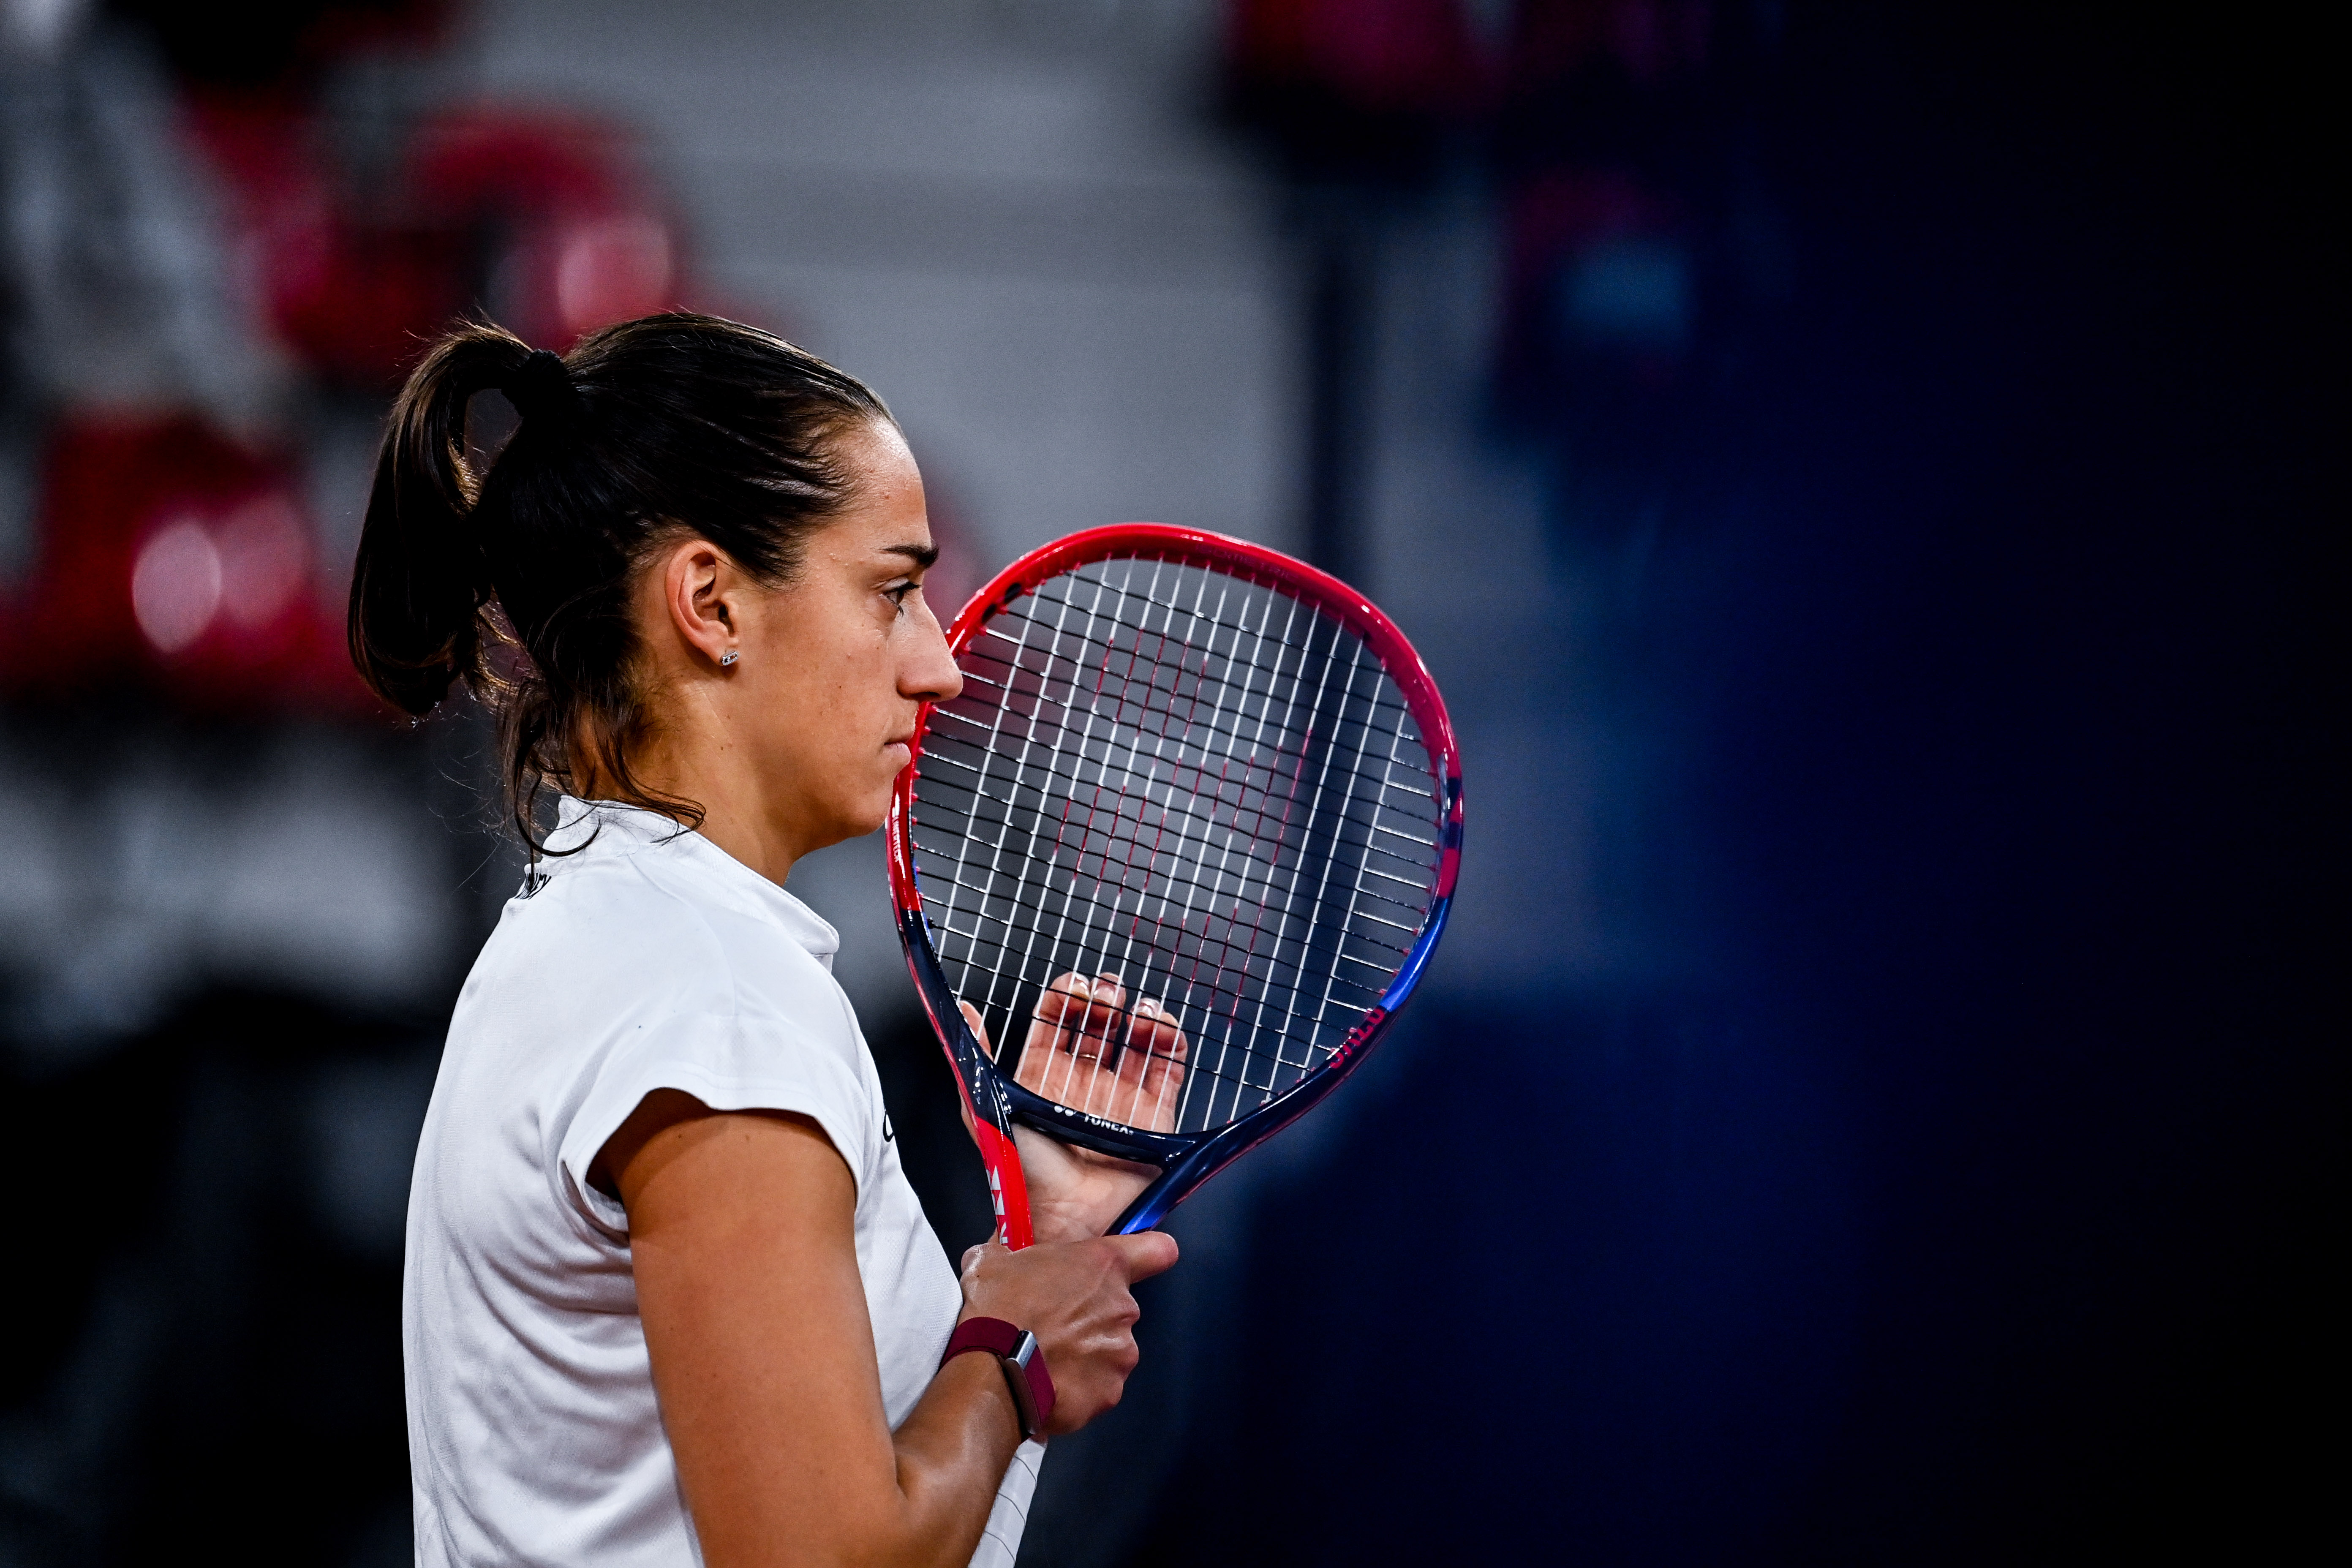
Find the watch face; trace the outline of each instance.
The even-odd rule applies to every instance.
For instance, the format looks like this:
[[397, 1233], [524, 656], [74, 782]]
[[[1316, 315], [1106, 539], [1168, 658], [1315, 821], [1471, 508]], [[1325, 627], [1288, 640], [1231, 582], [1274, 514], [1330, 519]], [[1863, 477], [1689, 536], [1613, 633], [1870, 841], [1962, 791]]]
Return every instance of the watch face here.
[[1038, 1342], [1034, 1333], [1024, 1330], [1020, 1332], [1011, 1351], [1007, 1354], [1007, 1359], [1025, 1371], [1037, 1350]]

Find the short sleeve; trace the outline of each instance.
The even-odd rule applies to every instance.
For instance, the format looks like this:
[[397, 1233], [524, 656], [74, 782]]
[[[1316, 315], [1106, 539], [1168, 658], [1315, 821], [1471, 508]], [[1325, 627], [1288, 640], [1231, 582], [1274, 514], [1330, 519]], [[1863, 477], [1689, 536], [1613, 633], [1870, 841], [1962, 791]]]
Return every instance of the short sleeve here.
[[591, 1186], [587, 1176], [596, 1155], [646, 1095], [660, 1088], [684, 1091], [717, 1111], [765, 1110], [801, 1114], [818, 1123], [846, 1163], [861, 1193], [866, 1184], [879, 1130], [871, 1102], [837, 1041], [817, 1037], [799, 1022], [768, 1012], [698, 1007], [666, 1021], [640, 1020], [602, 1054], [558, 1145], [558, 1163], [566, 1195], [588, 1220], [617, 1238], [627, 1234], [626, 1212], [619, 1203]]

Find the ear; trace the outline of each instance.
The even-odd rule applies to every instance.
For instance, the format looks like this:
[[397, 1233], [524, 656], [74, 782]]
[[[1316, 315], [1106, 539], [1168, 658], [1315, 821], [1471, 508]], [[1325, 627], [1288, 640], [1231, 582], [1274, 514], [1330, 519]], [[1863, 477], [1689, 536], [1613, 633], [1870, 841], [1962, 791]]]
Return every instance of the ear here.
[[739, 648], [746, 581], [728, 553], [704, 539], [693, 538], [679, 542], [665, 557], [659, 569], [664, 605], [672, 626], [686, 644], [716, 667]]

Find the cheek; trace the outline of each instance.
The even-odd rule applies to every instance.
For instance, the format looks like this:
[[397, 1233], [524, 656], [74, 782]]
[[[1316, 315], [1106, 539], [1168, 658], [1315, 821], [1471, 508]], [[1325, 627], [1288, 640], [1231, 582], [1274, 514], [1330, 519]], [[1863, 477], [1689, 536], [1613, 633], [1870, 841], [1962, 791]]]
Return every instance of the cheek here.
[[776, 677], [760, 698], [770, 754], [795, 768], [835, 775], [846, 784], [863, 788], [878, 765], [894, 773], [906, 760], [902, 751], [894, 763], [885, 752], [885, 741], [909, 727], [905, 701], [898, 694], [887, 640], [868, 633], [817, 649], [803, 645], [783, 655]]

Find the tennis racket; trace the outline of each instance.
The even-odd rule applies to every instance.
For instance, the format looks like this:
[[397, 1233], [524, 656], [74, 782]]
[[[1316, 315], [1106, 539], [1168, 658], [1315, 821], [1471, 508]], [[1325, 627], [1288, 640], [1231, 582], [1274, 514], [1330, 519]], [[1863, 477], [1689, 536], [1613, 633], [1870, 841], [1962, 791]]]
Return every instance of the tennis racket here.
[[[919, 995], [955, 1069], [992, 1187], [1001, 1238], [1016, 1249], [1033, 1239], [1014, 1123], [1160, 1172], [1114, 1225], [1114, 1234], [1149, 1229], [1210, 1176], [1317, 1104], [1365, 1058], [1412, 992], [1444, 930], [1455, 881], [1463, 817], [1459, 756], [1443, 700], [1419, 657], [1388, 617], [1338, 579], [1270, 550], [1213, 533], [1147, 522], [1084, 531], [1017, 560], [963, 607], [947, 635], [965, 683], [957, 699], [926, 707], [889, 814], [889, 870], [900, 935]], [[994, 1057], [962, 1010], [976, 1010]]]

